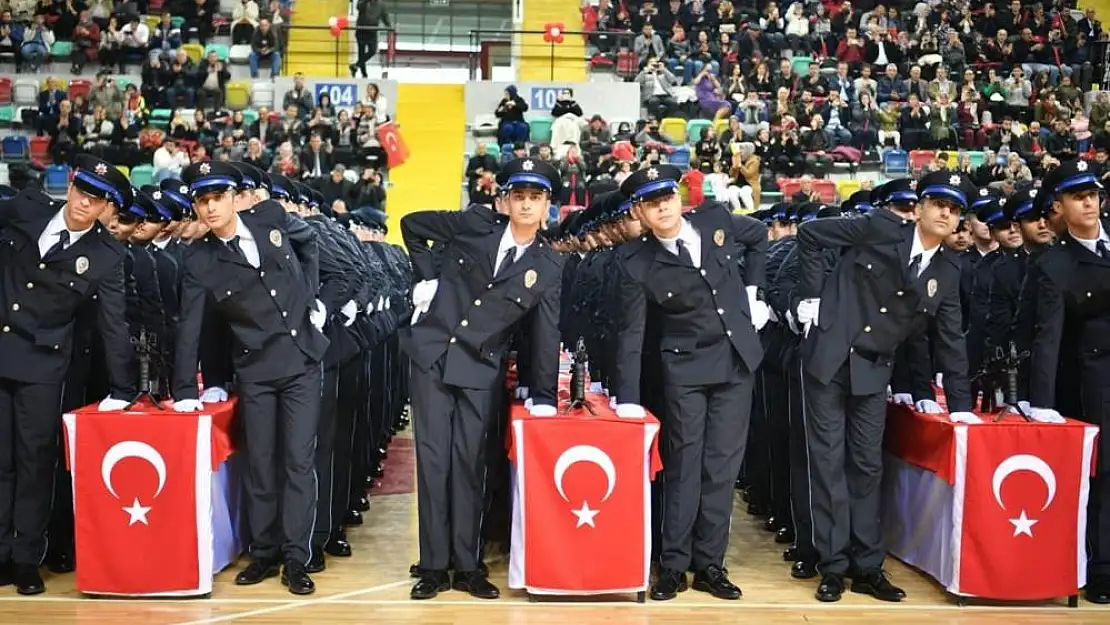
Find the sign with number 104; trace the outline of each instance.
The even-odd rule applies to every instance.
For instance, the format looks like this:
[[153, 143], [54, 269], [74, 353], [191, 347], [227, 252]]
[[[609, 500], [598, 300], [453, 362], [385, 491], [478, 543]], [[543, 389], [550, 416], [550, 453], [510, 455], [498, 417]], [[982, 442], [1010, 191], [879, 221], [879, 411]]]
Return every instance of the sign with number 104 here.
[[359, 97], [359, 91], [357, 83], [352, 82], [348, 83], [315, 83], [315, 95], [317, 103], [320, 101], [322, 95], [327, 95], [333, 106], [342, 107], [353, 107], [358, 103]]
[[530, 93], [529, 108], [535, 111], [549, 111], [555, 106], [560, 92], [567, 87], [533, 87]]

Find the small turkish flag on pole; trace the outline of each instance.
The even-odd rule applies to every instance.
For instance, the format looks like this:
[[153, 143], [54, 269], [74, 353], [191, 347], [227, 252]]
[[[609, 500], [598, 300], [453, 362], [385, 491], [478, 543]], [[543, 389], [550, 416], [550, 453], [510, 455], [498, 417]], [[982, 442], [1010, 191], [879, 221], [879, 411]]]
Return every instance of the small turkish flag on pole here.
[[409, 152], [400, 134], [398, 125], [393, 120], [377, 126], [377, 131], [378, 139], [386, 153], [388, 160], [388, 164], [391, 169], [402, 165], [408, 158]]

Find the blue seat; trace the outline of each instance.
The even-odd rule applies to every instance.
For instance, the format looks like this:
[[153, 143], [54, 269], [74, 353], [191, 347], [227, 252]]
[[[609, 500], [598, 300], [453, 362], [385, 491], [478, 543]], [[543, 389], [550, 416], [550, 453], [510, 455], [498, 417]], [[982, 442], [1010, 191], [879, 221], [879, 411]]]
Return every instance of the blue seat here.
[[44, 183], [47, 193], [54, 194], [65, 193], [69, 185], [70, 166], [62, 164], [55, 164], [47, 167], [44, 176]]
[[674, 148], [674, 151], [669, 154], [667, 158], [668, 163], [683, 170], [688, 169], [690, 165], [690, 150], [688, 146], [684, 145], [681, 145]]
[[909, 158], [907, 152], [897, 149], [893, 149], [886, 152], [883, 157], [883, 168], [884, 174], [909, 174]]
[[22, 161], [29, 159], [30, 146], [27, 137], [22, 135], [5, 136], [0, 144], [0, 159], [7, 161]]

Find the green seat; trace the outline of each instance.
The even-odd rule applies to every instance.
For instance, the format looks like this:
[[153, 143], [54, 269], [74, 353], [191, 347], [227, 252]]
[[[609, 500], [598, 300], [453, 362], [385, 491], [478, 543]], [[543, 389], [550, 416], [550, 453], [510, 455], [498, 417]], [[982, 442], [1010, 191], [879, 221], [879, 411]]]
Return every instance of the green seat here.
[[713, 122], [709, 120], [699, 119], [695, 119], [687, 122], [687, 134], [686, 141], [691, 144], [695, 144], [701, 140], [701, 136], [704, 128], [711, 127], [713, 126]]
[[500, 146], [495, 142], [489, 142], [485, 144], [486, 150], [486, 154], [492, 156], [496, 159], [500, 159], [501, 151]]
[[702, 185], [702, 191], [704, 195], [708, 198], [718, 199], [715, 195], [712, 182], [707, 176]]
[[536, 117], [527, 121], [530, 128], [530, 141], [533, 143], [550, 143], [552, 136], [552, 125], [554, 120], [550, 117]]
[[970, 164], [972, 168], [977, 168], [983, 165], [985, 161], [985, 153], [981, 151], [969, 151], [968, 153]]
[[52, 57], [62, 59], [68, 59], [72, 52], [73, 46], [72, 42], [66, 41], [55, 41], [51, 48], [50, 53]]
[[171, 16], [171, 27], [175, 29], [181, 29], [184, 25], [186, 21], [185, 17], [175, 16]]
[[252, 124], [259, 119], [259, 115], [258, 111], [252, 108], [242, 109], [245, 124]]
[[168, 130], [172, 115], [172, 110], [168, 109], [154, 109], [151, 113], [150, 120], [150, 124], [155, 127], [164, 130]]
[[133, 187], [138, 188], [143, 186], [153, 184], [154, 175], [155, 171], [152, 165], [140, 165], [133, 168], [130, 173], [130, 179]]
[[229, 48], [227, 45], [219, 44], [207, 44], [204, 55], [207, 56], [209, 52], [215, 52], [219, 60], [220, 60], [226, 63], [229, 59]]
[[9, 105], [0, 106], [0, 125], [11, 125], [16, 118], [16, 110], [14, 106]]
[[803, 56], [797, 56], [793, 58], [792, 63], [791, 63], [794, 75], [800, 77], [804, 77], [808, 75], [808, 65], [814, 61], [814, 58]]
[[121, 91], [125, 90], [129, 85], [134, 84], [134, 80], [129, 77], [125, 76], [118, 76], [114, 79]]

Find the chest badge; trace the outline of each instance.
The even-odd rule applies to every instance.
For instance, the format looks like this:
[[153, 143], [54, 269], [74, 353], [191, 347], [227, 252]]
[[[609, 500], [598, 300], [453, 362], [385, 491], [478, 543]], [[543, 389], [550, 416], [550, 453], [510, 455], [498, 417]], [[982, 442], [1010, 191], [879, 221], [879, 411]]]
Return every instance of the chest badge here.
[[529, 269], [524, 276], [524, 284], [526, 288], [531, 289], [534, 285], [538, 279], [538, 275], [535, 270]]
[[714, 243], [719, 247], [723, 246], [725, 239], [725, 234], [723, 229], [719, 229], [714, 232], [713, 239]]
[[88, 258], [84, 256], [81, 256], [76, 259], [75, 266], [75, 270], [78, 275], [82, 275], [88, 271], [90, 264]]
[[936, 278], [931, 278], [927, 283], [927, 297], [932, 298], [936, 295], [938, 288], [938, 284]]
[[282, 235], [280, 231], [276, 229], [272, 229], [269, 234], [269, 239], [272, 244], [276, 247], [281, 247], [282, 243]]

